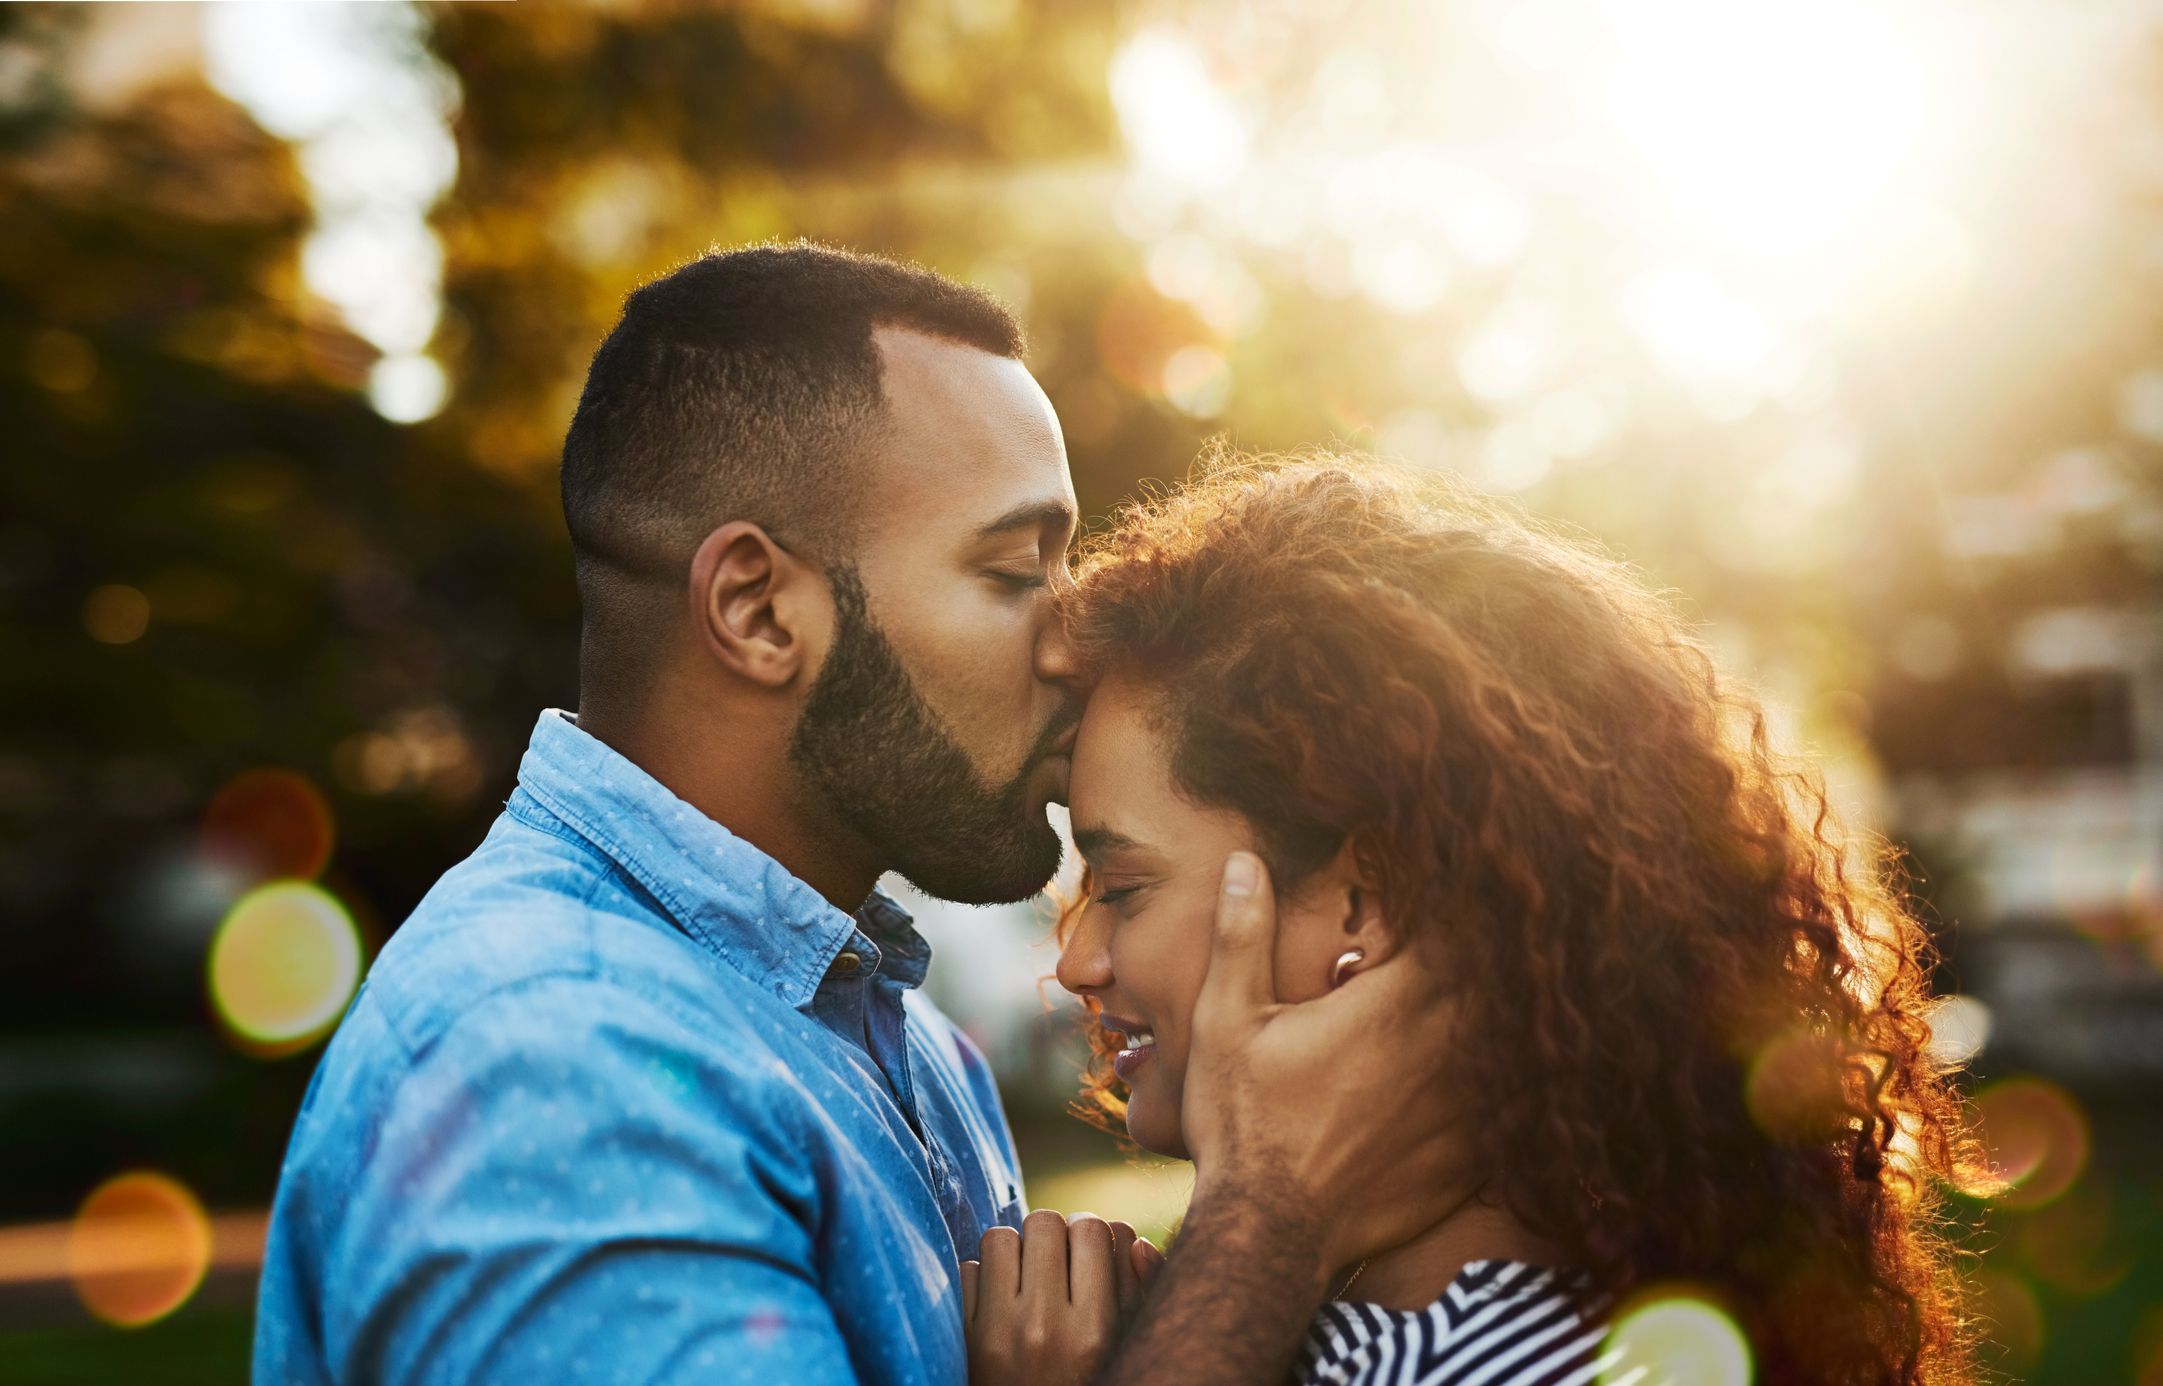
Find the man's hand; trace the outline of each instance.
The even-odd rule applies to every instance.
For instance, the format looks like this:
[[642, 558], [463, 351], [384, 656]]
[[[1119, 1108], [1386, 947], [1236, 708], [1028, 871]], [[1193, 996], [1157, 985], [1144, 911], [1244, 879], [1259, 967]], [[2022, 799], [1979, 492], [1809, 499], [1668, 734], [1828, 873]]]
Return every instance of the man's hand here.
[[1454, 1106], [1446, 1098], [1446, 1058], [1457, 1007], [1410, 946], [1352, 976], [1331, 993], [1298, 1005], [1281, 1004], [1274, 992], [1276, 906], [1266, 867], [1254, 855], [1234, 852], [1227, 862], [1220, 895], [1211, 960], [1196, 1006], [1184, 1099], [1186, 1141], [1197, 1165], [1197, 1206], [1224, 1198], [1252, 1202], [1284, 1227], [1311, 1231], [1316, 1277], [1402, 1242], [1431, 1224], [1471, 1193]]
[[1103, 1386], [1235, 1386], [1283, 1379], [1333, 1274], [1359, 1258], [1400, 1244], [1444, 1216], [1472, 1191], [1447, 1090], [1447, 1057], [1456, 1006], [1408, 946], [1322, 997], [1294, 1006], [1274, 996], [1275, 904], [1264, 865], [1250, 854], [1236, 853], [1226, 864], [1209, 968], [1195, 1009], [1184, 1096], [1184, 1136], [1197, 1167], [1197, 1183], [1180, 1241], [1102, 1377]]
[[980, 1243], [980, 1261], [963, 1262], [961, 1272], [971, 1386], [1081, 1386], [1093, 1380], [1117, 1336], [1121, 1320], [1164, 1260], [1160, 1252], [1128, 1224], [1078, 1213], [1070, 1221], [1055, 1211], [1039, 1210], [1026, 1217], [1022, 1231], [1000, 1225], [987, 1230]]

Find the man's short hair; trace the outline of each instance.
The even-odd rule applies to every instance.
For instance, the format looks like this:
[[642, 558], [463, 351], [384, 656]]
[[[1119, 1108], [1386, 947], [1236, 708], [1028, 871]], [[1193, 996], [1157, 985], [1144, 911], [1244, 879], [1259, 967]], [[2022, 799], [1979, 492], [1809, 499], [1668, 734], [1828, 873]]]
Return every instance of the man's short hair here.
[[732, 519], [757, 523], [785, 545], [797, 540], [821, 550], [847, 542], [860, 458], [880, 427], [884, 401], [874, 328], [902, 327], [1017, 359], [1023, 353], [1023, 332], [1009, 312], [986, 294], [917, 267], [801, 242], [709, 253], [632, 292], [617, 325], [596, 352], [563, 448], [562, 498], [590, 623], [603, 585], [679, 576], [704, 535]]

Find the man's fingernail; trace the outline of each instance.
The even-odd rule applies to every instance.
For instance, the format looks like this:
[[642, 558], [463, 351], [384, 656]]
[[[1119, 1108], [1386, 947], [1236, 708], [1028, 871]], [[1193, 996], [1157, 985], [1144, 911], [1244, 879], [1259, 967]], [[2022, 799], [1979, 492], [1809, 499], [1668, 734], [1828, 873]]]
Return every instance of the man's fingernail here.
[[1253, 895], [1257, 884], [1257, 864], [1255, 858], [1245, 852], [1235, 852], [1229, 856], [1225, 865], [1222, 882], [1222, 891], [1226, 896], [1241, 897]]

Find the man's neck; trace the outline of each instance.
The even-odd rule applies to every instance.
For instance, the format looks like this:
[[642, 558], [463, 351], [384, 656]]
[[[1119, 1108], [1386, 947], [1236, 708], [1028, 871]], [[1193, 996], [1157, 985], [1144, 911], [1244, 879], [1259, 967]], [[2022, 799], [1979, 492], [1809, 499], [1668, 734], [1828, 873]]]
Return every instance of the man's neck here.
[[[1505, 1207], [1469, 1200], [1411, 1240], [1369, 1257], [1350, 1288], [1347, 1297], [1393, 1309], [1418, 1310], [1436, 1301], [1467, 1264], [1484, 1259], [1506, 1259], [1545, 1265], [1558, 1264], [1559, 1248], [1529, 1232]], [[1355, 1266], [1345, 1266], [1330, 1284], [1333, 1292], [1354, 1274]]]
[[804, 812], [786, 761], [786, 738], [758, 729], [755, 719], [720, 716], [710, 719], [628, 716], [605, 703], [581, 701], [576, 724], [641, 769], [675, 795], [768, 856], [845, 913], [853, 914], [866, 901], [883, 870], [853, 831], [826, 812]]

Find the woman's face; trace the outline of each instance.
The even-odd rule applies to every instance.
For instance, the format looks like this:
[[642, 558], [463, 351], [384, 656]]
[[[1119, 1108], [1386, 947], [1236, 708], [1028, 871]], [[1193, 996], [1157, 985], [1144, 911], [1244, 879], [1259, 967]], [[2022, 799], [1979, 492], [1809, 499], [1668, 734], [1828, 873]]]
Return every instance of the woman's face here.
[[[1101, 1003], [1103, 1024], [1126, 1035], [1117, 1066], [1129, 1088], [1128, 1133], [1144, 1149], [1184, 1158], [1182, 1098], [1193, 1010], [1209, 961], [1216, 904], [1224, 861], [1233, 850], [1258, 851], [1257, 837], [1244, 817], [1232, 811], [1201, 807], [1181, 797], [1169, 778], [1170, 756], [1150, 718], [1152, 707], [1144, 688], [1120, 676], [1098, 685], [1081, 720], [1073, 752], [1069, 799], [1074, 839], [1093, 876], [1093, 893], [1063, 947], [1056, 974], [1065, 989]], [[1351, 946], [1378, 957], [1380, 921], [1371, 891], [1362, 891], [1347, 852], [1280, 899], [1275, 968], [1277, 996], [1287, 1003], [1308, 1000], [1328, 989], [1336, 959]]]

